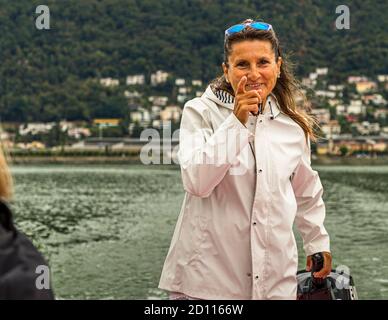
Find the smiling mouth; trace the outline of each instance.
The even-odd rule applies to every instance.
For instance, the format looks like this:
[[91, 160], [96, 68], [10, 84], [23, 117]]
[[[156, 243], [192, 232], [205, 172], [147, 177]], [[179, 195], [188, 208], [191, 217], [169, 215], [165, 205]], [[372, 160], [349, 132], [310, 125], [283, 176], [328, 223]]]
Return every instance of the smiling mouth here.
[[260, 84], [252, 84], [246, 85], [246, 88], [252, 90], [264, 89], [264, 84], [262, 83]]

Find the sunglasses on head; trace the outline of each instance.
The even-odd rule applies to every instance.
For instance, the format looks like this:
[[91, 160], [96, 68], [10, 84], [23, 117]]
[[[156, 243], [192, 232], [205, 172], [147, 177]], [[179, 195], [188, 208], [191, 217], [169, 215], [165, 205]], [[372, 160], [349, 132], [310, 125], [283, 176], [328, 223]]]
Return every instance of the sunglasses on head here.
[[233, 34], [240, 32], [246, 28], [248, 26], [256, 30], [261, 30], [268, 31], [272, 30], [272, 25], [264, 22], [260, 22], [254, 21], [255, 22], [240, 24], [234, 25], [225, 30], [225, 38]]

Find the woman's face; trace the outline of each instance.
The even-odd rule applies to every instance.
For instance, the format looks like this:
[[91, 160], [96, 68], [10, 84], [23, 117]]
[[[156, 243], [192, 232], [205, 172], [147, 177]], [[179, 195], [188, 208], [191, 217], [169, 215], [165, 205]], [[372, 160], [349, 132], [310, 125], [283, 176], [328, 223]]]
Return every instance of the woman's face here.
[[245, 40], [232, 45], [232, 50], [228, 60], [229, 65], [227, 67], [224, 62], [222, 66], [226, 78], [230, 83], [235, 93], [239, 82], [243, 76], [247, 76], [246, 91], [262, 89], [259, 91], [263, 101], [264, 101], [276, 85], [277, 78], [280, 71], [281, 62], [281, 56], [276, 63], [275, 54], [269, 41], [263, 40]]

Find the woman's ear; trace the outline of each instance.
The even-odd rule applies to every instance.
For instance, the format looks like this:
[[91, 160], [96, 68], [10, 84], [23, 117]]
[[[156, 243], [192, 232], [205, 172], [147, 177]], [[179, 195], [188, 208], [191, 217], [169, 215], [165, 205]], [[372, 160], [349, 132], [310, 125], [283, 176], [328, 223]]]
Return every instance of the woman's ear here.
[[281, 71], [282, 59], [283, 58], [279, 57], [278, 58], [277, 65], [278, 73], [279, 75]]
[[222, 67], [224, 75], [224, 76], [227, 82], [229, 83], [228, 74], [228, 68], [226, 64], [225, 63], [225, 62], [222, 63]]

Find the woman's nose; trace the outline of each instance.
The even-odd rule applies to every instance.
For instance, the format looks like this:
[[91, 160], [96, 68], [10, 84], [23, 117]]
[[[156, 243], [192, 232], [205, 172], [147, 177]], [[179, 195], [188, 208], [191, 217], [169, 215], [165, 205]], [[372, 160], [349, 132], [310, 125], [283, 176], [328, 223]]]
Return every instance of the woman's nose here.
[[248, 79], [251, 81], [255, 81], [261, 77], [260, 70], [255, 66], [251, 68], [250, 68], [248, 76]]

